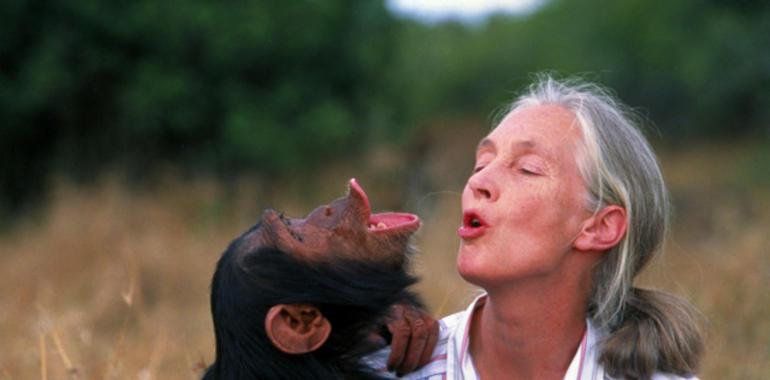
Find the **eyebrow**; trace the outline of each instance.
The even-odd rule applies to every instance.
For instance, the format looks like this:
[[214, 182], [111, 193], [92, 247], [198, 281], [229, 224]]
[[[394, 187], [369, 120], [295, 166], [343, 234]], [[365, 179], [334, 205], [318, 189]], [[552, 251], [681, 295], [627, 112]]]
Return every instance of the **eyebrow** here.
[[[530, 149], [534, 150], [541, 151], [536, 143], [530, 140], [522, 140], [524, 141], [519, 141], [512, 144], [511, 147], [513, 149]], [[483, 148], [495, 148], [494, 142], [488, 138], [483, 138], [480, 142], [477, 147], [477, 152]]]
[[494, 148], [494, 144], [490, 139], [485, 137], [479, 143], [476, 150], [477, 152], [483, 148], [488, 148], [486, 147], [493, 148]]

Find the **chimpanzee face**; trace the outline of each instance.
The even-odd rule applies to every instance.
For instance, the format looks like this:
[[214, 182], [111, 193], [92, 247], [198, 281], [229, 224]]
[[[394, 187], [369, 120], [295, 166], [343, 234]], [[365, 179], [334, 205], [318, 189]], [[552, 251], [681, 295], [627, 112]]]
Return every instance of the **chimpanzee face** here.
[[355, 179], [350, 179], [348, 196], [334, 200], [330, 204], [318, 207], [304, 218], [300, 219], [287, 218], [274, 210], [268, 209], [262, 214], [260, 227], [244, 238], [248, 243], [264, 247], [273, 247], [311, 261], [323, 261], [335, 259], [352, 259], [377, 262], [399, 266], [404, 262], [408, 242], [411, 235], [419, 228], [420, 222], [416, 215], [407, 213], [387, 213], [371, 214], [371, 208], [367, 196]]

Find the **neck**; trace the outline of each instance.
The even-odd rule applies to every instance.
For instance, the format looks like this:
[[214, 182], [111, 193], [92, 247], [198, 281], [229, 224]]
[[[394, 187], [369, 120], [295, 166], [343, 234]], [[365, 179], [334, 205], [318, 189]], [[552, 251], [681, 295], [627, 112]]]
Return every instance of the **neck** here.
[[590, 276], [577, 276], [573, 274], [541, 277], [519, 281], [499, 287], [487, 287], [488, 298], [485, 304], [475, 312], [471, 322], [470, 351], [476, 368], [482, 379], [503, 378], [528, 378], [549, 379], [562, 379], [580, 344], [586, 329], [587, 300], [590, 289]]

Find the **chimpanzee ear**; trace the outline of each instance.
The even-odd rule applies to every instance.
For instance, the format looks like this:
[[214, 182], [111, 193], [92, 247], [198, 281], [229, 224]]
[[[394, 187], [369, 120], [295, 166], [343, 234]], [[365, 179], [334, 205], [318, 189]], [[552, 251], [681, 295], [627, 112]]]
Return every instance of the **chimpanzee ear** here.
[[314, 351], [323, 345], [328, 338], [331, 331], [331, 325], [316, 306], [305, 304], [279, 304], [270, 308], [265, 319], [265, 327], [268, 337], [276, 348], [285, 353], [292, 354], [302, 354]]

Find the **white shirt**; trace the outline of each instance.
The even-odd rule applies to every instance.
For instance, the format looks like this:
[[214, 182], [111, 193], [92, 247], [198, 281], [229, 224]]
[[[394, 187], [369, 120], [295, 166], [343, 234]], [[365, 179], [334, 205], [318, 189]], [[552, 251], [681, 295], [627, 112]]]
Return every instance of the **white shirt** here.
[[[403, 377], [408, 380], [478, 380], [479, 378], [472, 361], [468, 347], [470, 323], [473, 312], [484, 304], [486, 300], [486, 294], [482, 294], [475, 299], [466, 310], [447, 316], [439, 321], [440, 327], [439, 337], [430, 362], [422, 368]], [[564, 380], [606, 380], [611, 379], [598, 362], [600, 350], [600, 332], [587, 320], [587, 329], [582, 341], [565, 374]], [[388, 373], [385, 364], [390, 351], [389, 347], [372, 354], [366, 359], [370, 366], [378, 370], [384, 376], [396, 378], [394, 374]], [[652, 380], [673, 380], [686, 379], [675, 375], [663, 374], [655, 374]]]

